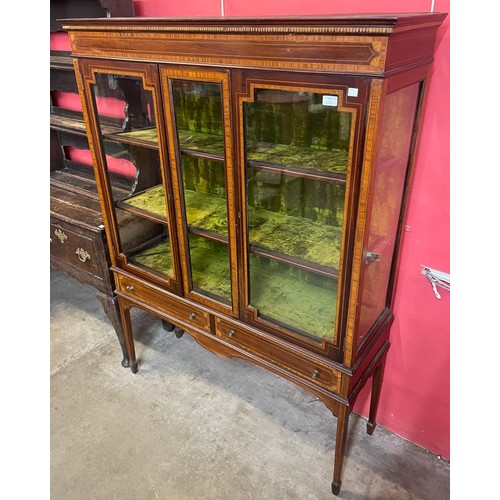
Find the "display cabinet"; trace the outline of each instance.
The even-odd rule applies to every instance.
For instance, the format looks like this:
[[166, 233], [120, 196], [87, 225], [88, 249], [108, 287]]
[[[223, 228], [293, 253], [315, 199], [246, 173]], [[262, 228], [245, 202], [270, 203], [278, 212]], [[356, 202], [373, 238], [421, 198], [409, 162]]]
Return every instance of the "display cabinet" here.
[[130, 308], [138, 307], [157, 315], [178, 338], [187, 331], [205, 348], [222, 355], [240, 357], [270, 370], [315, 394], [338, 417], [332, 491], [339, 494], [349, 414], [361, 387], [372, 379], [372, 395], [367, 432], [373, 433], [384, 365], [388, 349], [400, 235], [411, 178], [411, 166], [417, 145], [418, 127], [438, 28], [446, 14], [418, 14], [256, 19], [252, 18], [63, 20], [69, 33], [110, 250], [131, 371], [137, 372]]

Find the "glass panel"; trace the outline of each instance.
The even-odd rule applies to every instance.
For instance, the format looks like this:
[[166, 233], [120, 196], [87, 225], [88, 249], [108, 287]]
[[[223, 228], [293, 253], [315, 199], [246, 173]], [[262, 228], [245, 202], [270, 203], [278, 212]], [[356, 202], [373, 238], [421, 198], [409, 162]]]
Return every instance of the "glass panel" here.
[[120, 232], [120, 236], [122, 245], [122, 251], [127, 255], [129, 262], [159, 274], [172, 276], [174, 272], [168, 230], [167, 226], [139, 217], [124, 211], [117, 211], [118, 221], [122, 228]]
[[179, 143], [181, 148], [204, 151], [224, 155], [224, 146], [222, 108], [220, 85], [216, 83], [209, 83], [178, 80], [173, 80], [172, 87]]
[[317, 340], [334, 337], [338, 279], [344, 219], [344, 208], [353, 116], [352, 111], [339, 111], [338, 96], [334, 94], [270, 89], [255, 89], [253, 102], [244, 103], [244, 113], [246, 156], [246, 182], [249, 266], [249, 301], [262, 319], [281, 327]]
[[378, 260], [365, 264], [360, 312], [360, 322], [358, 330], [358, 345], [386, 307], [388, 287], [394, 252], [394, 248], [405, 182], [411, 140], [419, 92], [419, 83], [388, 95], [384, 107], [380, 146], [374, 165], [374, 193], [371, 216], [368, 226], [369, 237], [366, 250], [380, 255]]
[[123, 203], [127, 205], [149, 213], [154, 214], [166, 220], [167, 215], [163, 185], [158, 185], [127, 198]]
[[250, 303], [258, 309], [261, 317], [279, 325], [288, 326], [303, 334], [319, 338], [333, 338], [336, 310], [337, 280], [311, 272], [300, 268], [250, 253]]
[[225, 180], [225, 168], [223, 163], [202, 158], [191, 157], [182, 155], [182, 170], [187, 221], [188, 225], [216, 233], [224, 236], [228, 236], [227, 208]]
[[91, 86], [102, 138], [104, 166], [110, 187], [110, 195], [114, 204], [121, 253], [125, 254], [129, 262], [145, 267], [154, 272], [172, 276], [173, 270], [167, 220], [167, 210], [162, 179], [154, 106], [154, 97], [152, 91], [145, 89], [141, 77], [102, 73], [95, 73], [96, 83]]
[[231, 302], [231, 287], [229, 257], [228, 245], [193, 234], [189, 234], [189, 246], [193, 289], [198, 292]]
[[186, 219], [189, 235], [189, 264], [191, 268], [191, 287], [199, 293], [227, 302], [231, 302], [231, 275], [228, 242], [228, 221], [226, 191], [226, 176], [221, 87], [219, 83], [214, 83], [172, 80], [172, 90], [179, 145]]
[[247, 159], [258, 162], [293, 166], [330, 172], [347, 172], [352, 114], [338, 110], [337, 96], [318, 93], [288, 91], [269, 89], [260, 89], [255, 92], [254, 102], [245, 104], [245, 122]]
[[249, 168], [247, 172], [248, 224], [249, 244], [305, 260], [311, 263], [338, 269], [340, 257], [345, 191], [345, 184], [287, 175], [282, 173]]

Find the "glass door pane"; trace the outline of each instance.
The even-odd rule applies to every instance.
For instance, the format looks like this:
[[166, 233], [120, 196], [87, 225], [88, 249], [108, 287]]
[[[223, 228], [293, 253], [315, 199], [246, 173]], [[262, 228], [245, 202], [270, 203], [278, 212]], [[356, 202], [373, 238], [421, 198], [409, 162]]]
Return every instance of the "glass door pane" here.
[[231, 271], [231, 259], [235, 259], [231, 238], [234, 215], [228, 212], [228, 191], [231, 187], [231, 167], [230, 146], [224, 138], [230, 134], [228, 107], [223, 98], [228, 95], [228, 75], [211, 72], [197, 72], [169, 69], [165, 71], [164, 85], [170, 95], [172, 130], [170, 141], [171, 163], [178, 166], [172, 177], [177, 177], [179, 211], [181, 215], [184, 234], [181, 243], [181, 251], [185, 268], [185, 293], [202, 303], [221, 308], [226, 312], [233, 310], [233, 289], [237, 288], [235, 278]]
[[354, 114], [352, 109], [341, 109], [339, 94], [322, 92], [268, 88], [255, 88], [250, 101], [243, 104], [244, 119], [247, 240], [249, 305], [257, 310], [259, 318], [278, 327], [319, 341], [324, 338], [334, 339], [336, 311], [347, 177], [350, 161]]
[[98, 118], [97, 125], [101, 134], [102, 159], [116, 222], [119, 249], [126, 263], [147, 272], [166, 278], [175, 276], [168, 214], [163, 177], [161, 154], [158, 138], [154, 88], [145, 84], [145, 76], [137, 72], [128, 74], [101, 72], [94, 72], [94, 81], [91, 85], [91, 91]]

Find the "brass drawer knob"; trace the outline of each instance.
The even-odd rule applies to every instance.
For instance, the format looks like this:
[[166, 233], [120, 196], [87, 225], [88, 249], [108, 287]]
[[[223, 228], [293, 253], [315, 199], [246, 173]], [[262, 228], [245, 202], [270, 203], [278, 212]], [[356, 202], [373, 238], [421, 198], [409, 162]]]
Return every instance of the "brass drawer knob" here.
[[319, 372], [318, 370], [314, 370], [311, 374], [311, 377], [314, 379], [318, 379], [319, 377]]
[[79, 260], [83, 262], [85, 262], [91, 258], [88, 252], [86, 251], [82, 248], [77, 248], [77, 249], [75, 252], [76, 255], [78, 255]]
[[196, 314], [194, 313], [190, 313], [188, 317], [190, 320], [194, 320], [196, 318]]
[[127, 285], [125, 288], [127, 291], [132, 292], [135, 290], [134, 286], [132, 285]]
[[54, 233], [59, 239], [62, 244], [66, 241], [68, 237], [67, 236], [64, 232], [59, 229], [56, 229], [54, 232]]
[[234, 338], [236, 336], [236, 332], [233, 330], [232, 330], [228, 332], [228, 336], [231, 338]]

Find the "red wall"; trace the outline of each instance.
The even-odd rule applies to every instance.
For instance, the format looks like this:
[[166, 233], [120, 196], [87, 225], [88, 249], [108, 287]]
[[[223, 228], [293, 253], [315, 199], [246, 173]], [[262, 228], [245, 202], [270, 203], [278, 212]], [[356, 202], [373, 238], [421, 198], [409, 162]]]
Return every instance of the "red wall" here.
[[[450, 273], [450, 192], [449, 188], [450, 144], [449, 134], [450, 98], [450, 44], [449, 16], [439, 30], [434, 64], [421, 131], [421, 138], [415, 166], [415, 173], [405, 225], [399, 276], [397, 281], [395, 305], [395, 321], [391, 331], [391, 348], [388, 355], [378, 417], [380, 425], [434, 453], [450, 459], [450, 298], [448, 292], [442, 291], [440, 301], [435, 297], [429, 283], [421, 273], [422, 265]], [[375, 2], [368, 0], [310, 0], [306, 3], [302, 0], [254, 0], [250, 2], [238, 0], [187, 0], [176, 2], [164, 0], [135, 0], [136, 16], [219, 16], [223, 13], [227, 16], [265, 16], [377, 12], [450, 12], [450, 0], [379, 0]], [[369, 396], [369, 386], [362, 391], [354, 409], [358, 413], [367, 416]]]

